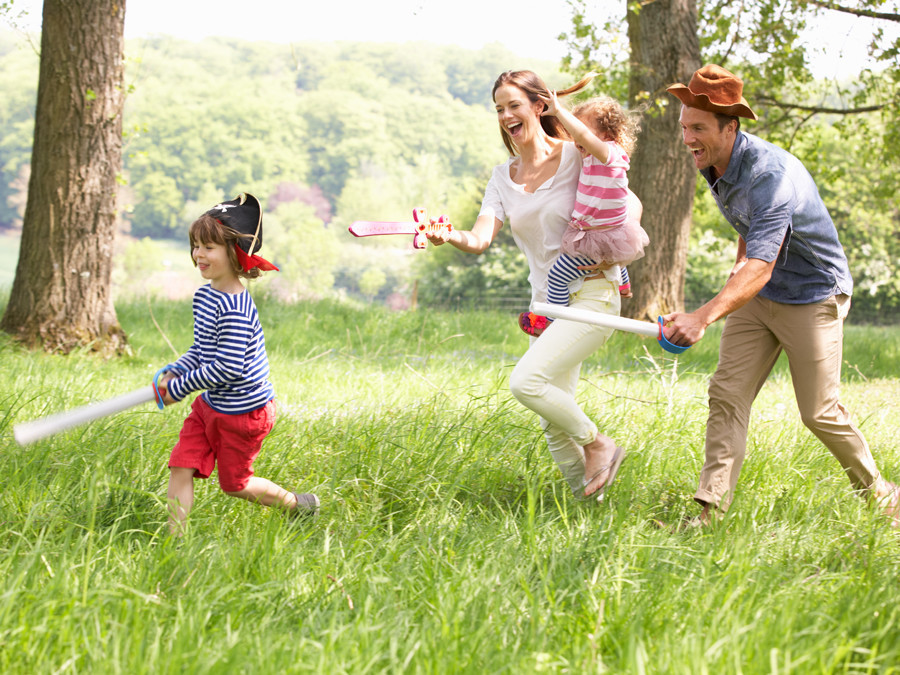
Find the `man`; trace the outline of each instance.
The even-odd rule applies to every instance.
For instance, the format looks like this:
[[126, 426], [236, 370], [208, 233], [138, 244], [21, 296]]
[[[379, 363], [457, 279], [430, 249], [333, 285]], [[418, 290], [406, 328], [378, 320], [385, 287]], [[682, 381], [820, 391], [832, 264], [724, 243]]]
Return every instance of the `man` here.
[[706, 440], [706, 457], [695, 498], [704, 508], [697, 522], [708, 524], [714, 514], [728, 510], [745, 454], [751, 405], [782, 351], [786, 352], [802, 421], [837, 458], [855, 488], [875, 500], [890, 517], [893, 528], [900, 525], [900, 497], [896, 486], [881, 477], [865, 440], [838, 399], [842, 358], [843, 322], [849, 309], [853, 283], [837, 231], [811, 177], [800, 161], [785, 150], [741, 131], [739, 118], [758, 119], [742, 96], [742, 81], [724, 68], [709, 64], [694, 73], [688, 86], [676, 83], [667, 89], [683, 103], [680, 117], [684, 143], [691, 150], [696, 167], [704, 177], [721, 212], [739, 235], [736, 262], [724, 287], [712, 300], [693, 312], [667, 314], [665, 336], [675, 344], [690, 345], [700, 340], [709, 325], [728, 314], [722, 336], [718, 366], [709, 386], [709, 413]]

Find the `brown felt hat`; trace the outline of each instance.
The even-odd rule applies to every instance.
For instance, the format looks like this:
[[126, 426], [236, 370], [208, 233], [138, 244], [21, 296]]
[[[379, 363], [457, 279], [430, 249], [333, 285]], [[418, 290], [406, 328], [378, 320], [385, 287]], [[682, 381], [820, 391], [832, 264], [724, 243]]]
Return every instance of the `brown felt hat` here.
[[702, 67], [692, 75], [689, 85], [675, 84], [668, 87], [667, 91], [679, 99], [686, 106], [709, 112], [748, 118], [758, 120], [757, 116], [750, 108], [747, 102], [742, 96], [743, 84], [742, 80], [721, 66], [710, 64]]

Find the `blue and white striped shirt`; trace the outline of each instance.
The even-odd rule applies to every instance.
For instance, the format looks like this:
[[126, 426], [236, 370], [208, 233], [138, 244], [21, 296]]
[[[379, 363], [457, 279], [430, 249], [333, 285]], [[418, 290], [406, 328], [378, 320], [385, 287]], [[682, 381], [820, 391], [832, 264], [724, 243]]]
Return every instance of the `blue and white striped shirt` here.
[[255, 305], [248, 291], [236, 294], [231, 294], [216, 290], [205, 284], [193, 296], [194, 344], [173, 365], [184, 371], [168, 382], [169, 394], [178, 402], [191, 392], [206, 389], [202, 397], [214, 410], [228, 414], [241, 414], [260, 408], [274, 398], [274, 388], [268, 379], [269, 369], [264, 336]]

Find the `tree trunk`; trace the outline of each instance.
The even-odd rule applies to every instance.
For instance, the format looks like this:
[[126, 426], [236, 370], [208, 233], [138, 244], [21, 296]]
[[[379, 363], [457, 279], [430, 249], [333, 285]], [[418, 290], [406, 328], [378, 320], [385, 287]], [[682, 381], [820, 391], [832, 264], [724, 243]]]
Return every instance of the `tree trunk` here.
[[18, 265], [10, 299], [0, 326], [29, 346], [40, 346], [49, 351], [69, 352], [74, 347], [88, 345], [102, 352], [119, 351], [127, 342], [112, 304], [110, 281], [115, 232], [117, 176], [121, 168], [122, 116], [124, 97], [124, 28], [125, 0], [44, 0], [40, 68], [31, 169]]
[[658, 315], [683, 309], [686, 259], [697, 173], [689, 153], [683, 145], [679, 119], [681, 104], [665, 90], [668, 85], [677, 82], [687, 83], [694, 71], [701, 67], [696, 0], [650, 0], [627, 12], [630, 59], [629, 102], [632, 109], [648, 105], [629, 172], [629, 185], [644, 204], [642, 223], [651, 240], [645, 256], [629, 266], [635, 297], [622, 305], [628, 315], [637, 318], [655, 320]]

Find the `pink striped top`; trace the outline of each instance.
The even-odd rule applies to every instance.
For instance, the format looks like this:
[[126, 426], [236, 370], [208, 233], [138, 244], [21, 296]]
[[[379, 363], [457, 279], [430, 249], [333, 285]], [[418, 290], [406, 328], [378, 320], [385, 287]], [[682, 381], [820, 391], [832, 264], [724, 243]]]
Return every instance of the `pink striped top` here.
[[627, 211], [627, 171], [630, 165], [629, 158], [622, 148], [614, 142], [608, 140], [610, 154], [608, 163], [604, 165], [594, 155], [588, 155], [583, 161], [572, 217], [583, 228], [619, 226], [625, 222]]

